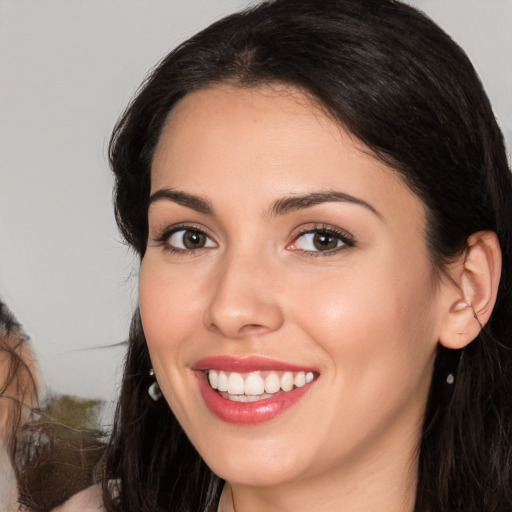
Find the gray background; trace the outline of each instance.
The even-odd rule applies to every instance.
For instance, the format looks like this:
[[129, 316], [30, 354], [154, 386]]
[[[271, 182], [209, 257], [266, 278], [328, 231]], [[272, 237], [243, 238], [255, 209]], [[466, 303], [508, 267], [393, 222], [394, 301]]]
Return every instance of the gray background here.
[[[110, 400], [116, 396], [124, 348], [97, 348], [125, 340], [131, 313], [136, 301], [137, 264], [131, 252], [119, 240], [111, 209], [111, 179], [105, 157], [109, 131], [149, 68], [179, 42], [213, 20], [249, 3], [242, 0], [0, 0], [0, 296], [11, 308], [30, 334], [47, 385], [55, 391]], [[480, 73], [510, 147], [512, 140], [512, 0], [418, 0], [409, 2], [427, 12], [465, 48]]]

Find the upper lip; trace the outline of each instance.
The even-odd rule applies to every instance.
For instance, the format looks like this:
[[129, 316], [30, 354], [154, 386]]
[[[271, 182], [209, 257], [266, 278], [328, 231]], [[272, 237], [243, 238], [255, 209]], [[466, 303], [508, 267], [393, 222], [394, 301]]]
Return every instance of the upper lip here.
[[315, 372], [316, 370], [311, 367], [298, 365], [263, 357], [245, 357], [221, 356], [214, 356], [204, 358], [196, 362], [192, 367], [194, 370], [201, 371], [212, 369], [216, 369], [230, 372], [247, 373], [258, 371], [293, 371], [291, 372], [308, 371]]

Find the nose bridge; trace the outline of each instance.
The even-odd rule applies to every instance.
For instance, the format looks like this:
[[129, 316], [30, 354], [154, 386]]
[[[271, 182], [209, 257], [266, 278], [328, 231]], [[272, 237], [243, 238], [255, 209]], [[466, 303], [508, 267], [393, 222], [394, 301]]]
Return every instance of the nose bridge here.
[[205, 323], [209, 329], [217, 331], [230, 338], [238, 338], [249, 335], [258, 335], [278, 329], [282, 323], [283, 319], [274, 285], [275, 270], [271, 258], [261, 250], [257, 251], [254, 247], [249, 250], [231, 249], [217, 268], [217, 274], [209, 305], [206, 312]]

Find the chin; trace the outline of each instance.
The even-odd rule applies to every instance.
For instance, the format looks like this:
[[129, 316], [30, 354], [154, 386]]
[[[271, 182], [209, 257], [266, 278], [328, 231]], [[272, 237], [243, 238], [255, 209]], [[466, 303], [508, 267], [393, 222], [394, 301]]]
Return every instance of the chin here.
[[263, 440], [259, 442], [251, 443], [247, 442], [241, 443], [234, 443], [228, 448], [221, 446], [220, 453], [209, 453], [202, 455], [205, 461], [213, 472], [222, 479], [234, 484], [256, 486], [272, 486], [282, 484], [302, 477], [306, 471], [308, 464], [300, 447], [281, 446], [277, 448], [273, 442]]
[[254, 465], [251, 467], [233, 467], [221, 464], [217, 464], [211, 467], [212, 471], [221, 478], [233, 484], [245, 486], [260, 487], [270, 487], [283, 484], [298, 478], [294, 469], [286, 466], [272, 467], [265, 465]]

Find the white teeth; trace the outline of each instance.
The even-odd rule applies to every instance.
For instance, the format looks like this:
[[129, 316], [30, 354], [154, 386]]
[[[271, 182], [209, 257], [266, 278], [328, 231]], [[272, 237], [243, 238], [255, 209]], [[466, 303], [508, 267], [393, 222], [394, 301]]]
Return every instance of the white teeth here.
[[294, 381], [295, 386], [297, 387], [301, 387], [306, 384], [306, 379], [305, 372], [298, 372], [300, 373], [296, 374]]
[[285, 372], [281, 380], [281, 389], [286, 392], [291, 390], [293, 388], [294, 382], [294, 377], [292, 373], [290, 372]]
[[265, 385], [264, 381], [261, 376], [254, 374], [250, 374], [245, 381], [244, 391], [246, 395], [262, 395], [265, 391]]
[[210, 384], [212, 388], [217, 389], [218, 389], [218, 383], [219, 377], [218, 373], [214, 370], [210, 370], [208, 374], [208, 379]]
[[266, 377], [265, 382], [265, 392], [270, 393], [274, 393], [278, 392], [281, 388], [281, 380], [277, 374], [275, 373], [271, 373]]
[[224, 392], [228, 390], [228, 377], [225, 372], [221, 371], [220, 371], [218, 375], [218, 385], [217, 389]]
[[230, 394], [229, 396], [229, 400], [233, 401], [242, 402], [247, 402], [248, 397], [246, 395], [242, 394]]
[[227, 390], [230, 395], [240, 394], [244, 394], [244, 380], [242, 376], [238, 373], [232, 372], [228, 379], [228, 388]]
[[286, 392], [291, 391], [294, 387], [298, 388], [313, 381], [314, 379], [314, 373], [301, 371], [296, 373], [288, 371], [281, 374], [278, 372], [269, 372], [264, 379], [259, 371], [246, 374], [241, 374], [237, 372], [225, 373], [227, 372], [216, 370], [208, 370], [208, 380], [212, 388], [222, 392], [227, 392], [231, 400], [239, 401], [253, 401], [261, 399], [265, 395], [266, 398], [280, 391]]
[[271, 395], [265, 394], [254, 396], [249, 395], [239, 394], [232, 395], [228, 394], [228, 399], [232, 401], [243, 402], [254, 402], [259, 401], [263, 399], [271, 397]]

